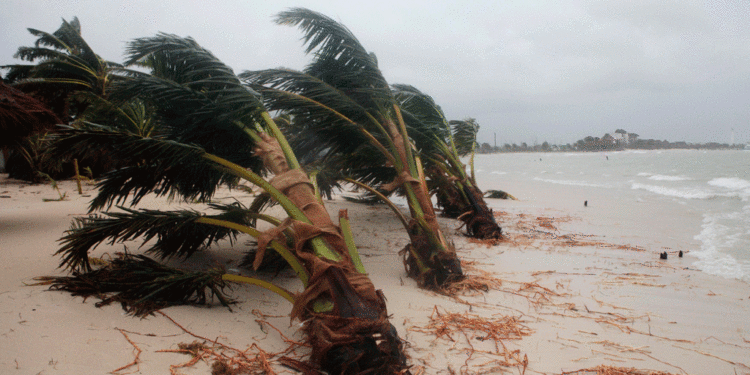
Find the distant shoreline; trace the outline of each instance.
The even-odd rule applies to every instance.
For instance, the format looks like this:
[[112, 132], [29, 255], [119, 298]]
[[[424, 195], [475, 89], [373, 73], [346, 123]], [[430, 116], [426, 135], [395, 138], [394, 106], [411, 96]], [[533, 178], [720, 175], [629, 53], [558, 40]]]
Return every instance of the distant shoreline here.
[[628, 147], [606, 148], [579, 148], [553, 145], [546, 149], [539, 145], [528, 147], [525, 149], [519, 147], [518, 149], [507, 149], [503, 147], [494, 148], [491, 145], [489, 149], [481, 147], [476, 152], [482, 154], [511, 153], [522, 152], [532, 153], [537, 152], [543, 153], [554, 152], [610, 152], [633, 151], [679, 150], [729, 151], [733, 150], [737, 151], [750, 150], [750, 145], [740, 144], [728, 145], [730, 144], [691, 144], [681, 145], [674, 143], [667, 147]]

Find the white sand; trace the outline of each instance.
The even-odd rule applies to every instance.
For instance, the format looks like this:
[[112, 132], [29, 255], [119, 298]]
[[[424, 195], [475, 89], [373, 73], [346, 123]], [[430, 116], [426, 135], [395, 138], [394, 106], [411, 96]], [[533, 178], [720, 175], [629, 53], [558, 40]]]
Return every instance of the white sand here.
[[[391, 213], [385, 208], [356, 205], [340, 200], [326, 203], [331, 214], [347, 208], [364, 262], [375, 285], [385, 293], [392, 322], [407, 341], [414, 373], [438, 374], [461, 373], [521, 373], [522, 368], [495, 367], [503, 357], [478, 352], [494, 350], [494, 343], [481, 332], [452, 333], [455, 342], [418, 331], [427, 325], [435, 308], [441, 313], [469, 313], [494, 321], [509, 316], [518, 318], [531, 334], [519, 340], [503, 340], [508, 350], [528, 359], [527, 374], [555, 374], [604, 364], [690, 374], [750, 374], [750, 289], [746, 283], [711, 276], [689, 269], [693, 259], [676, 257], [677, 250], [690, 251], [691, 240], [669, 234], [669, 225], [653, 225], [654, 235], [633, 228], [644, 223], [616, 223], [616, 215], [591, 205], [585, 210], [573, 191], [561, 191], [563, 199], [556, 201], [526, 191], [520, 195], [521, 201], [491, 201], [491, 205], [506, 212], [501, 223], [511, 240], [492, 247], [470, 243], [457, 233], [455, 220], [444, 220], [447, 233], [452, 234], [461, 257], [504, 281], [501, 287], [477, 295], [459, 297], [470, 304], [419, 289], [405, 275], [398, 252], [408, 239]], [[93, 192], [89, 185], [83, 197], [77, 194], [73, 181], [59, 184], [69, 199], [58, 202], [44, 202], [42, 198], [58, 198], [49, 185], [32, 186], [0, 177], [0, 292], [0, 374], [104, 374], [130, 363], [136, 353], [119, 328], [142, 350], [138, 364], [119, 373], [169, 374], [169, 366], [187, 361], [188, 355], [156, 352], [196, 340], [160, 314], [144, 319], [128, 317], [117, 304], [96, 309], [95, 302], [37, 286], [24, 286], [36, 276], [63, 274], [57, 267], [59, 259], [53, 256], [60, 238], [74, 216], [85, 214]], [[280, 297], [255, 287], [237, 286], [230, 294], [240, 302], [232, 308], [183, 306], [164, 309], [165, 313], [192, 332], [244, 350], [254, 344], [271, 353], [283, 350], [287, 346], [274, 330], [255, 321], [265, 315], [282, 316], [263, 318], [290, 337], [300, 339], [296, 324], [289, 326], [289, 304]], [[226, 263], [231, 269], [240, 255], [227, 245], [198, 261]], [[600, 245], [566, 246], [563, 241], [548, 235], [597, 235], [577, 238]], [[200, 363], [191, 368], [178, 370], [184, 374], [210, 374], [209, 364]], [[93, 255], [122, 251], [122, 245], [101, 245]], [[552, 228], [541, 226], [536, 217], [556, 217]], [[646, 251], [627, 250], [601, 244], [639, 245]], [[285, 275], [280, 282], [297, 291], [300, 284]], [[467, 337], [476, 350], [467, 365]], [[662, 263], [657, 256], [669, 246], [670, 259]], [[243, 193], [222, 191], [218, 199]], [[145, 206], [156, 207], [164, 204], [148, 199]]]

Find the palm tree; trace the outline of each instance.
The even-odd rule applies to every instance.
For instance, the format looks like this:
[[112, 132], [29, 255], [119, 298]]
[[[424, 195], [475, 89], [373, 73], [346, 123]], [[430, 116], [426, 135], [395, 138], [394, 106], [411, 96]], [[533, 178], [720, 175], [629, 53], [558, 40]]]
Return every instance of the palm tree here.
[[[152, 74], [129, 71], [131, 77], [116, 83], [111, 96], [113, 103], [128, 103], [136, 99], [152, 110], [155, 127], [149, 132], [133, 131], [144, 127], [123, 126], [120, 122], [98, 124], [86, 123], [65, 130], [56, 144], [57, 149], [81, 152], [105, 148], [128, 166], [109, 173], [98, 184], [99, 192], [91, 205], [92, 210], [105, 209], [103, 213], [78, 220], [61, 240], [61, 265], [74, 271], [73, 277], [53, 279], [54, 287], [84, 294], [116, 293], [117, 300], [129, 303], [134, 313], [142, 314], [164, 305], [189, 301], [204, 302], [207, 288], [225, 302], [220, 291], [226, 281], [248, 282], [276, 292], [293, 304], [291, 316], [304, 322], [304, 330], [312, 347], [311, 362], [328, 373], [353, 374], [368, 371], [391, 374], [405, 368], [402, 344], [393, 326], [389, 323], [384, 299], [368, 278], [354, 246], [345, 211], [339, 214], [339, 226], [333, 222], [283, 135], [264, 107], [258, 94], [242, 84], [232, 70], [190, 38], [159, 33], [156, 37], [137, 39], [129, 44], [127, 65], [147, 67]], [[259, 239], [254, 265], [258, 267], [268, 247], [280, 254], [297, 274], [304, 287], [303, 293], [295, 294], [260, 279], [228, 274], [220, 270], [198, 273], [170, 270], [148, 258], [130, 256], [102, 270], [93, 270], [87, 255], [99, 243], [124, 241], [140, 237], [146, 242], [155, 240], [147, 252], [162, 257], [187, 257], [223, 238], [231, 239], [242, 232]], [[212, 212], [206, 213], [190, 210], [158, 211], [123, 207], [124, 202], [134, 206], [148, 193], [191, 200], [208, 201], [220, 184], [235, 184], [240, 179], [258, 186], [280, 204], [289, 217], [283, 221], [251, 210], [241, 204], [211, 204]], [[271, 224], [273, 229], [264, 233], [251, 225], [257, 219]], [[275, 176], [270, 180], [263, 177], [267, 171]]]
[[84, 111], [88, 104], [86, 100], [71, 100], [71, 93], [82, 91], [90, 92], [100, 97], [106, 97], [113, 76], [113, 71], [119, 64], [104, 60], [94, 52], [81, 35], [81, 24], [75, 16], [71, 22], [65, 20], [57, 31], [50, 33], [31, 28], [27, 30], [37, 38], [33, 47], [20, 47], [14, 57], [36, 64], [21, 64], [1, 66], [9, 70], [5, 78], [16, 87], [30, 94], [48, 105], [66, 123]]
[[[473, 165], [473, 158], [479, 126], [474, 119], [448, 121], [441, 109], [430, 96], [409, 85], [393, 85], [396, 98], [398, 100], [410, 134], [425, 164], [425, 173], [430, 182], [431, 190], [435, 192], [438, 204], [446, 216], [459, 219], [463, 221], [470, 236], [485, 239], [496, 239], [502, 237], [502, 231], [484, 200], [483, 194], [476, 184]], [[460, 157], [470, 155], [471, 174], [467, 174], [465, 165], [460, 161]]]
[[[57, 122], [67, 124], [75, 119], [80, 118], [95, 98], [106, 98], [112, 80], [117, 77], [113, 72], [121, 65], [101, 59], [81, 36], [81, 26], [79, 20], [75, 17], [69, 22], [63, 19], [63, 23], [54, 33], [50, 33], [31, 28], [27, 30], [38, 39], [32, 47], [20, 47], [14, 57], [34, 63], [9, 65], [0, 67], [8, 70], [6, 78], [9, 83], [48, 106], [61, 121]], [[17, 178], [37, 180], [39, 172], [60, 176], [64, 161], [47, 155], [48, 144], [41, 133], [35, 133], [31, 138], [23, 140], [22, 144], [16, 148], [14, 158], [8, 163]], [[111, 169], [111, 159], [101, 154], [88, 160], [80, 160], [83, 165], [90, 166], [96, 172]], [[58, 129], [49, 129], [52, 133]]]
[[382, 181], [387, 177], [393, 186], [402, 189], [410, 210], [410, 219], [404, 217], [395, 209], [405, 226], [412, 242], [404, 250], [407, 273], [416, 279], [421, 287], [438, 288], [463, 277], [460, 262], [451, 243], [447, 241], [439, 227], [422, 171], [422, 165], [414, 148], [399, 106], [387, 82], [380, 71], [374, 54], [368, 53], [355, 37], [346, 27], [323, 15], [303, 8], [294, 8], [279, 14], [276, 19], [279, 24], [297, 26], [303, 31], [307, 53], [314, 53], [314, 59], [302, 72], [288, 69], [274, 69], [242, 73], [240, 77], [261, 93], [269, 109], [281, 111], [291, 115], [296, 128], [303, 131], [305, 140], [296, 143], [298, 151], [310, 158], [330, 162], [344, 155], [347, 161], [339, 163], [354, 180], [367, 182]]

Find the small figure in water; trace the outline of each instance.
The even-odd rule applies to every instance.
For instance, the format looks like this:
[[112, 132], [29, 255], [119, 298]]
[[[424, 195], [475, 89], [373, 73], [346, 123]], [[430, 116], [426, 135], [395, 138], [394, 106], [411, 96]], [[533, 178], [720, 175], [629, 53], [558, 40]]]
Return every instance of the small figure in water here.
[[587, 199], [584, 203], [584, 207], [587, 207], [588, 200], [587, 202]]
[[681, 249], [678, 254], [678, 257], [682, 258], [683, 256], [683, 252]]
[[660, 259], [663, 260], [667, 260], [668, 256], [667, 252], [666, 251], [660, 254]]

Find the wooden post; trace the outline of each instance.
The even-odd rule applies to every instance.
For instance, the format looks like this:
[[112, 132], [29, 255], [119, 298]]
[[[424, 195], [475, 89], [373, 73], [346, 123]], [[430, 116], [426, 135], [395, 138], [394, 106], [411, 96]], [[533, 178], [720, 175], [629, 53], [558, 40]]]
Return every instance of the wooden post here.
[[74, 165], [75, 177], [77, 184], [78, 191], [79, 195], [83, 195], [82, 194], [81, 177], [79, 173], [79, 170], [78, 163], [77, 159], [74, 159]]

